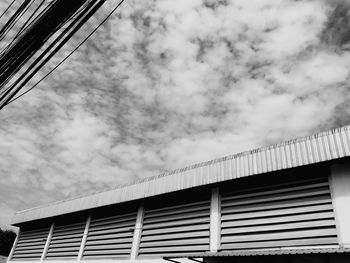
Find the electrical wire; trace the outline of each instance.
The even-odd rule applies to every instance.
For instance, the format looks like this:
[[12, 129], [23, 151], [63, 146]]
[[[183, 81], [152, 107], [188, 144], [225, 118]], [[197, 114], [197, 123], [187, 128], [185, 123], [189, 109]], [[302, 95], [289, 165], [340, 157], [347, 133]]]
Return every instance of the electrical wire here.
[[[9, 45], [0, 52], [0, 57], [6, 52], [10, 49], [11, 46], [21, 34], [21, 33], [26, 31], [36, 20], [39, 17], [47, 11], [52, 5], [54, 1], [52, 1], [28, 24], [26, 26], [25, 28], [21, 29], [13, 39]], [[44, 3], [47, 0], [43, 0]], [[26, 23], [28, 23], [29, 20], [27, 20]]]
[[[11, 43], [10, 42], [10, 46], [14, 40], [21, 34], [26, 27], [27, 29], [27, 25], [31, 20], [35, 14], [41, 7], [44, 4], [45, 0], [42, 0], [41, 2], [36, 8], [27, 20], [18, 31], [16, 35], [14, 37]], [[29, 23], [28, 27], [30, 25]]]
[[26, 1], [22, 3], [22, 4], [15, 13], [8, 21], [0, 31], [0, 41], [1, 41], [5, 38], [7, 34], [14, 26], [23, 15], [28, 8], [28, 5], [32, 5], [30, 3], [34, 0], [26, 0]]
[[93, 0], [88, 0], [85, 5], [80, 8], [70, 19], [66, 21], [66, 23], [62, 25], [62, 29], [67, 29], [64, 26], [69, 22], [73, 20], [79, 15], [84, 12], [84, 8], [86, 8], [92, 1]]
[[30, 88], [16, 97], [12, 99], [4, 105], [6, 106], [12, 103], [17, 100], [21, 97], [26, 94], [33, 89], [49, 76], [51, 74], [62, 64], [78, 49], [103, 25], [109, 18], [121, 5], [125, 0], [121, 0], [117, 5], [117, 6], [112, 9], [111, 11], [89, 35], [75, 48], [62, 60], [53, 68], [46, 74], [37, 82]]
[[[36, 0], [31, 0], [24, 2], [22, 6], [21, 5], [22, 11], [17, 14], [16, 17], [10, 25], [6, 29], [3, 33], [0, 38], [0, 41], [4, 39], [7, 35], [14, 27], [23, 16], [26, 13]], [[10, 44], [6, 45], [6, 46], [0, 53], [0, 57], [10, 48], [16, 37], [16, 35], [11, 42]], [[11, 18], [10, 21], [12, 18], [11, 16]]]
[[[6, 94], [2, 94], [0, 98], [0, 102], [2, 102], [3, 98], [7, 96], [7, 95], [16, 85], [20, 83], [25, 76], [30, 73], [30, 74], [16, 89], [15, 93], [24, 86], [35, 73], [58, 51], [69, 39], [75, 32], [79, 28], [85, 23], [89, 16], [91, 16], [105, 1], [91, 0], [89, 4], [86, 9], [87, 10], [91, 9], [86, 16], [82, 11], [78, 16], [51, 44], [43, 51], [20, 77], [11, 86], [6, 89]], [[35, 65], [39, 63], [41, 59], [43, 59], [48, 52], [55, 46], [57, 47], [39, 64], [39, 66], [32, 71]], [[78, 21], [80, 21], [78, 25], [59, 43], [59, 42], [70, 30]], [[98, 3], [95, 5], [96, 1]], [[57, 42], [59, 44], [56, 46]], [[0, 105], [0, 110], [2, 107]]]
[[16, 0], [13, 0], [10, 4], [1, 15], [0, 18], [1, 19], [4, 15], [12, 6]]
[[[11, 48], [11, 46], [16, 40], [21, 33], [32, 25], [36, 20], [35, 18], [30, 24], [29, 24], [28, 23], [37, 10], [35, 10], [33, 14], [26, 20], [22, 26], [18, 31], [16, 35], [13, 37], [11, 42], [0, 52], [0, 56], [4, 53]], [[52, 6], [55, 1], [52, 2], [48, 4], [46, 8], [39, 13], [39, 16], [45, 12], [48, 9]], [[15, 23], [19, 22], [18, 21], [25, 13], [36, 0], [33, 0], [35, 1], [31, 3], [16, 21]], [[6, 34], [13, 28], [15, 24], [14, 23], [10, 29], [6, 32]], [[45, 1], [46, 0], [42, 0], [42, 3], [38, 6], [40, 7]], [[38, 17], [38, 16], [36, 17], [37, 19]], [[27, 24], [29, 25], [25, 26]], [[1, 42], [1, 38], [0, 40]]]
[[[71, 6], [67, 6], [71, 4], [70, 0], [63, 0], [61, 1], [57, 1], [58, 4], [53, 7], [39, 19], [39, 23], [35, 23], [35, 26], [27, 33], [22, 37], [21, 42], [17, 43], [2, 59], [2, 64], [0, 64], [0, 72], [3, 72], [0, 76], [1, 86], [4, 87], [3, 83], [7, 82], [10, 77], [14, 75], [31, 56], [63, 25], [79, 8], [86, 0], [75, 1]], [[1, 104], [0, 109], [22, 88], [25, 83], [23, 84], [13, 92], [12, 91], [19, 82], [19, 80], [24, 79], [23, 73], [16, 81], [16, 83], [7, 88], [5, 92], [1, 96], [0, 100]], [[26, 74], [35, 66], [31, 64], [26, 72]], [[48, 54], [48, 48], [44, 51]], [[100, 2], [105, 2], [105, 0], [101, 0]]]
[[[39, 63], [41, 59], [45, 57], [45, 56], [60, 40], [81, 18], [83, 18], [78, 25], [80, 27], [85, 21], [83, 20], [89, 18], [84, 17], [85, 13], [80, 13], [78, 18], [73, 21], [66, 30], [59, 35], [50, 45], [47, 49], [42, 52], [42, 53], [29, 67], [16, 81], [16, 82], [9, 87], [5, 94], [1, 95], [0, 101], [2, 102], [2, 106], [0, 106], [0, 110], [4, 105], [4, 104], [20, 90], [34, 75], [53, 55], [59, 49], [63, 46], [65, 42], [67, 42], [74, 32], [70, 32], [66, 38], [62, 40], [56, 48], [51, 53], [48, 57], [47, 57], [32, 71], [35, 65]], [[98, 7], [96, 8], [100, 7], [97, 5], [93, 7], [98, 0], [93, 0], [89, 2], [86, 10], [92, 9]], [[22, 79], [29, 73], [31, 74], [20, 84], [19, 83]], [[18, 83], [19, 85], [11, 95], [10, 92]], [[5, 97], [10, 93], [9, 99]], [[3, 98], [6, 98], [5, 103], [3, 103]], [[100, 1], [101, 4], [105, 1]], [[73, 30], [78, 30], [74, 28]]]

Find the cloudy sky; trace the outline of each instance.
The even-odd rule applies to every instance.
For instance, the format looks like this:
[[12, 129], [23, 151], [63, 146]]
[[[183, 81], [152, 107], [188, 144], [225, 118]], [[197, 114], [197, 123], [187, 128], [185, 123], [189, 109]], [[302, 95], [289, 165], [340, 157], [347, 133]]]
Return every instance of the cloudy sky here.
[[[350, 75], [350, 6], [346, 1], [305, 0], [301, 1], [281, 0], [159, 0], [147, 1], [127, 0], [105, 25], [60, 68], [35, 89], [0, 112], [0, 227], [8, 227], [15, 211], [116, 186], [192, 164], [348, 124], [350, 115], [349, 79]], [[117, 2], [109, 0], [107, 4], [52, 62], [51, 66], [76, 45], [81, 37], [87, 34]], [[2, 3], [1, 12], [6, 5]]]

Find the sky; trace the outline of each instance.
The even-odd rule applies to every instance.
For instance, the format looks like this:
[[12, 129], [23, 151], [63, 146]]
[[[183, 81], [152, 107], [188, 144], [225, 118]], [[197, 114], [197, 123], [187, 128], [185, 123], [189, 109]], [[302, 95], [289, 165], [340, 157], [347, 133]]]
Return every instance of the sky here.
[[[350, 74], [350, 1], [292, 0], [158, 0], [148, 1], [126, 0], [111, 18], [67, 61], [35, 89], [0, 111], [0, 228], [9, 228], [14, 212], [60, 200], [108, 189], [189, 165], [349, 124], [350, 110], [349, 78]], [[46, 70], [58, 63], [107, 13], [117, 2], [110, 0], [53, 60]], [[7, 7], [3, 1], [0, 6], [1, 11]], [[40, 79], [40, 73], [33, 81]]]

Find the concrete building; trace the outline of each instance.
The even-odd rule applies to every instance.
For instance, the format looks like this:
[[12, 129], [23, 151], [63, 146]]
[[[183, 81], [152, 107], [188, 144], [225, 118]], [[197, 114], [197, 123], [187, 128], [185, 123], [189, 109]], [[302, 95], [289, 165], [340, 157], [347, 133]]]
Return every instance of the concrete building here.
[[108, 262], [163, 259], [173, 262], [178, 262], [185, 258], [195, 261], [214, 262], [296, 262], [350, 262], [350, 125], [341, 128], [230, 156], [177, 170], [130, 185], [87, 196], [60, 202], [19, 212], [14, 215], [13, 225], [19, 227], [20, 231], [9, 258], [9, 262], [70, 261]]

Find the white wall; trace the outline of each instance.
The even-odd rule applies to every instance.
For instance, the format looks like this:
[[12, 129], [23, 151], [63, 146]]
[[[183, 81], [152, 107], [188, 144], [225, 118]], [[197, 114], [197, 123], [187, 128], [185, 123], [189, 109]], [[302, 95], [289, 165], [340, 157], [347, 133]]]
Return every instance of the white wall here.
[[350, 247], [350, 164], [337, 164], [331, 166], [331, 170], [330, 183], [332, 198], [336, 220], [336, 222], [340, 244], [346, 247]]

